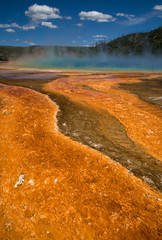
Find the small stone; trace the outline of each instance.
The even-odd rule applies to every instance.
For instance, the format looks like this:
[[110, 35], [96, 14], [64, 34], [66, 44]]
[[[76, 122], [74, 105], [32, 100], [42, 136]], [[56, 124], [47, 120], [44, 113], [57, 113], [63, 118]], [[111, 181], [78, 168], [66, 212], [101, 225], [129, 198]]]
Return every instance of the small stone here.
[[34, 185], [34, 181], [33, 180], [29, 180], [28, 182], [32, 187]]
[[154, 183], [151, 179], [146, 176], [143, 176], [142, 179], [143, 181], [149, 184], [153, 184]]
[[25, 176], [24, 174], [23, 174], [19, 176], [19, 180], [18, 181], [15, 185], [15, 188], [17, 188], [18, 184], [20, 187], [23, 183], [25, 179], [24, 180]]
[[133, 175], [134, 175], [132, 171], [128, 170], [128, 174]]
[[59, 182], [57, 178], [54, 180], [56, 184], [57, 183]]
[[97, 144], [93, 143], [92, 144], [91, 143], [92, 147], [99, 149], [103, 146], [101, 144]]
[[71, 134], [75, 137], [78, 137], [80, 135], [77, 133], [73, 133]]
[[5, 110], [4, 109], [3, 114], [8, 114], [8, 112], [9, 111]]

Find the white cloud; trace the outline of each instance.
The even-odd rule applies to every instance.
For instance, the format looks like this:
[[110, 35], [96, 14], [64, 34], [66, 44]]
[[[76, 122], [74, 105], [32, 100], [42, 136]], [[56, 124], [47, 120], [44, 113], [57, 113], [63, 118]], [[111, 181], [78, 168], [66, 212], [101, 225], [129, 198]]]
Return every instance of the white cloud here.
[[[135, 25], [140, 24], [152, 19], [153, 18], [162, 16], [161, 15], [161, 11], [151, 11], [143, 15], [136, 17], [138, 16], [132, 15], [122, 13], [118, 13], [115, 15], [121, 17], [125, 17], [128, 19], [121, 21], [119, 21], [119, 24], [131, 26], [131, 25]], [[157, 5], [152, 9], [157, 10], [162, 10], [162, 5]]]
[[83, 24], [82, 23], [78, 23], [77, 25], [76, 23], [76, 26], [81, 27], [83, 27]]
[[162, 8], [162, 5], [155, 5], [153, 9], [156, 10], [160, 10], [161, 12]]
[[105, 35], [94, 35], [91, 37], [96, 38], [107, 38], [107, 36]]
[[4, 31], [9, 32], [10, 32], [14, 33], [16, 31], [14, 29], [8, 28]]
[[24, 30], [29, 30], [37, 28], [34, 26], [21, 26], [16, 23], [12, 23], [10, 24], [0, 24], [0, 28], [16, 28]]
[[19, 28], [20, 26], [16, 23], [13, 23], [9, 24], [0, 24], [0, 28], [8, 28], [12, 27]]
[[21, 40], [17, 38], [16, 41], [20, 41]]
[[11, 26], [8, 24], [0, 24], [0, 28], [9, 28]]
[[29, 17], [33, 20], [43, 20], [52, 19], [63, 18], [59, 15], [60, 13], [59, 9], [50, 7], [46, 5], [41, 5], [35, 4], [31, 6], [28, 9], [28, 11], [25, 11], [25, 15]]
[[9, 24], [0, 24], [0, 28], [11, 28], [9, 27], [19, 28], [20, 26], [16, 23], [13, 23]]
[[129, 25], [127, 26], [131, 25], [134, 25], [139, 24], [146, 21], [146, 18], [144, 17], [136, 17], [135, 15], [131, 14], [120, 13], [116, 13], [116, 16], [120, 17], [124, 17], [128, 19], [127, 20], [122, 22], [121, 23], [125, 25]]
[[88, 20], [100, 22], [112, 22], [116, 20], [112, 15], [106, 14], [101, 13], [96, 11], [88, 11], [90, 12], [81, 11], [79, 14], [81, 20]]
[[105, 42], [105, 39], [103, 38], [98, 38], [94, 39], [96, 42]]
[[52, 22], [42, 22], [41, 25], [46, 27], [53, 28], [59, 28], [57, 26], [52, 24]]
[[66, 16], [68, 17], [64, 17], [65, 19], [70, 20], [73, 18], [70, 16]]
[[20, 26], [16, 23], [11, 23], [10, 26], [16, 28], [20, 28]]
[[31, 30], [37, 28], [34, 26], [24, 26], [20, 27], [21, 29], [27, 31], [27, 30]]
[[117, 13], [116, 12], [116, 16], [130, 18], [134, 18], [136, 16], [132, 14], [131, 14]]
[[122, 24], [130, 26], [133, 25], [139, 24], [144, 22], [148, 19], [145, 17], [136, 17], [134, 18], [129, 18], [128, 21], [123, 21]]
[[37, 45], [35, 43], [27, 41], [24, 41], [25, 44], [32, 45]]

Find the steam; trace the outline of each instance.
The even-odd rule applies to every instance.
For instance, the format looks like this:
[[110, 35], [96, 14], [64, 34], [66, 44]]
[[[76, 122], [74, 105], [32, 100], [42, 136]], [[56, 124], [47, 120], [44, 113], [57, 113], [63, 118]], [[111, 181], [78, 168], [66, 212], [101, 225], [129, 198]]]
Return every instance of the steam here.
[[82, 70], [80, 69], [93, 70], [140, 70], [161, 71], [162, 69], [161, 63], [162, 61], [162, 56], [156, 56], [149, 53], [146, 53], [140, 56], [134, 55], [122, 56], [124, 55], [107, 55], [103, 53], [93, 54], [87, 53], [89, 50], [85, 48], [85, 54], [78, 54], [70, 53], [65, 47], [62, 53], [57, 53], [49, 50], [42, 53], [37, 53], [34, 57], [34, 54], [27, 54], [22, 57], [18, 59], [14, 62], [15, 65], [21, 67], [35, 68], [48, 69], [75, 69]]

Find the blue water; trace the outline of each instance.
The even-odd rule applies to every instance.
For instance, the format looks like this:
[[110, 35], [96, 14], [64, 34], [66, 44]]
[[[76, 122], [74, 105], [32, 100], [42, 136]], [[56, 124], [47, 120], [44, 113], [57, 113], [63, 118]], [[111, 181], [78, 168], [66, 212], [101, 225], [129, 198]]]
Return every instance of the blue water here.
[[15, 63], [17, 66], [22, 67], [34, 68], [45, 69], [63, 69], [94, 70], [119, 70], [142, 71], [146, 70], [147, 71], [162, 71], [162, 57], [156, 57], [151, 55], [141, 56], [143, 57], [133, 56], [124, 57], [122, 56], [103, 56], [105, 55], [101, 56], [89, 58], [83, 57], [85, 58], [70, 57], [72, 56], [64, 57], [48, 56], [44, 57], [30, 58], [25, 58], [21, 59]]

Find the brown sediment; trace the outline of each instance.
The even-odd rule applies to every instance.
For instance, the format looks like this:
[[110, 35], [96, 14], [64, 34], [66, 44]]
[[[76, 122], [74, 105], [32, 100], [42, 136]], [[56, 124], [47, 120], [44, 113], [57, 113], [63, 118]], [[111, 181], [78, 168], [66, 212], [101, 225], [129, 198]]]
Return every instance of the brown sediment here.
[[[67, 96], [71, 99], [78, 102], [82, 103], [86, 103], [94, 108], [102, 109], [108, 112], [114, 116], [125, 126], [128, 133], [131, 138], [139, 144], [143, 146], [151, 155], [159, 159], [162, 159], [161, 138], [161, 116], [162, 118], [161, 110], [144, 102], [139, 99], [134, 95], [118, 89], [113, 89], [116, 85], [122, 82], [135, 82], [139, 81], [138, 78], [142, 76], [142, 73], [138, 74], [137, 73], [129, 74], [127, 76], [126, 72], [125, 75], [117, 74], [112, 74], [112, 80], [110, 75], [107, 76], [103, 75], [90, 77], [88, 76], [75, 76], [62, 79], [58, 79], [54, 82], [49, 83], [46, 88], [48, 91], [52, 91], [58, 92]], [[85, 85], [94, 89], [92, 90], [85, 89]], [[160, 75], [159, 73], [156, 75]]]
[[159, 77], [155, 78], [145, 78], [140, 80], [140, 82], [136, 82], [128, 84], [129, 83], [120, 83], [119, 86], [120, 89], [125, 90], [132, 93], [137, 95], [139, 98], [143, 100], [159, 107], [162, 108], [162, 77]]
[[[47, 96], [25, 88], [0, 85], [0, 98], [4, 106], [0, 111], [0, 133], [1, 147], [0, 156], [1, 176], [0, 201], [1, 205], [0, 216], [0, 237], [2, 240], [9, 239], [15, 240], [24, 239], [24, 240], [33, 239], [37, 240], [44, 239], [103, 239], [124, 239], [132, 240], [139, 239], [160, 239], [160, 226], [161, 222], [160, 218], [161, 204], [160, 200], [161, 194], [150, 190], [142, 181], [133, 176], [123, 167], [97, 151], [82, 145], [66, 137], [57, 131], [56, 120], [56, 114], [58, 107]], [[24, 181], [21, 186], [14, 187], [20, 175], [24, 175]]]
[[76, 141], [80, 142], [86, 145], [103, 153], [108, 156], [112, 159], [120, 163], [127, 168], [130, 172], [146, 181], [150, 186], [155, 187], [160, 190], [162, 190], [161, 181], [161, 173], [162, 165], [161, 161], [160, 161], [146, 153], [142, 147], [138, 145], [129, 138], [126, 132], [125, 127], [121, 124], [119, 120], [107, 112], [101, 109], [97, 109], [81, 104], [77, 103], [62, 95], [57, 94], [53, 94], [48, 91], [48, 95], [59, 105], [60, 110], [57, 115], [58, 122], [58, 126], [61, 132], [65, 135]]

